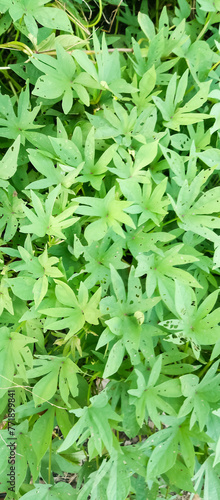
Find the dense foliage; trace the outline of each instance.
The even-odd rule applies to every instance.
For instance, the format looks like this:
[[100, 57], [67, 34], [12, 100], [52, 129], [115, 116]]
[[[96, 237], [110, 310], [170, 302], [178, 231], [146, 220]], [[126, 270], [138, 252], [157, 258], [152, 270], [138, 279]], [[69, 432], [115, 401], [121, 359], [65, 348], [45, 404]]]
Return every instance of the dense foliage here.
[[[109, 500], [174, 498], [184, 490], [208, 500], [220, 500], [220, 325], [219, 289], [220, 279], [220, 162], [219, 139], [220, 115], [219, 0], [177, 1], [164, 6], [165, 2], [99, 1], [99, 6], [91, 1], [0, 0], [1, 69], [0, 118], [1, 155], [0, 166], [0, 271], [0, 409], [1, 417], [0, 446], [1, 492], [7, 491], [7, 499], [48, 499]], [[15, 492], [8, 490], [8, 391], [15, 387], [16, 409], [14, 426], [16, 435]], [[72, 474], [74, 482], [67, 484]]]

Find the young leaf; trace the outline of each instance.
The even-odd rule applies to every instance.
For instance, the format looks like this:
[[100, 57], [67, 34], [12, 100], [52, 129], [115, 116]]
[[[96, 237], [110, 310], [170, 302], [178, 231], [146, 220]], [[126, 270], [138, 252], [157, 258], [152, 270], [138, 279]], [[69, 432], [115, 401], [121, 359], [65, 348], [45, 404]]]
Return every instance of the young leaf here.
[[26, 233], [31, 233], [41, 237], [45, 236], [47, 234], [51, 235], [56, 236], [61, 239], [65, 238], [65, 236], [61, 230], [72, 225], [78, 220], [78, 218], [70, 217], [75, 210], [76, 205], [71, 205], [58, 215], [54, 216], [52, 215], [55, 202], [58, 195], [60, 191], [60, 185], [59, 185], [51, 191], [46, 200], [44, 206], [42, 204], [39, 197], [31, 190], [31, 195], [33, 207], [36, 213], [35, 213], [30, 209], [26, 206], [22, 207], [27, 218], [30, 220], [31, 224], [21, 226], [20, 231]]

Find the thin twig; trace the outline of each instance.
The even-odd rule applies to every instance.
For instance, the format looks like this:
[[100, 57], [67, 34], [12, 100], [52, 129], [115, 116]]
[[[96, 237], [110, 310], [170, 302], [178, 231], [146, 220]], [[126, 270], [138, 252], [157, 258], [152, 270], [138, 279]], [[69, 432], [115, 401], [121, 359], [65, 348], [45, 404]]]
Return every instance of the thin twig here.
[[[11, 380], [6, 377], [2, 375], [1, 376], [1, 377], [9, 382], [14, 385], [7, 386], [9, 387], [4, 387], [0, 388], [0, 390], [9, 390], [15, 388], [19, 388], [23, 389], [27, 392], [31, 393], [33, 396], [33, 390], [27, 389], [32, 387], [28, 385], [27, 386], [18, 384], [12, 380]], [[44, 402], [48, 403], [49, 405], [59, 409], [67, 409], [64, 407], [62, 407], [52, 403], [44, 398], [40, 396], [36, 396]]]
[[106, 31], [106, 33], [110, 33], [111, 31], [112, 26], [114, 22], [115, 18], [117, 14], [121, 4], [123, 0], [120, 0], [119, 3], [116, 8], [112, 13], [113, 13], [113, 16], [110, 22], [110, 27], [108, 31]]
[[[112, 53], [117, 50], [119, 52], [129, 53], [133, 53], [133, 48], [111, 48], [107, 50], [109, 51], [107, 52]], [[33, 51], [33, 53], [37, 54], [41, 54], [56, 55], [56, 52], [57, 51], [48, 49], [49, 50], [39, 51]], [[86, 53], [87, 54], [96, 54], [95, 50], [87, 50], [83, 49], [82, 51]], [[73, 50], [65, 51], [69, 54], [72, 55], [73, 51], [74, 53], [74, 48]], [[98, 54], [102, 52], [102, 50], [101, 50], [96, 53]]]
[[73, 15], [66, 7], [64, 9], [62, 4], [59, 0], [55, 0], [56, 3], [59, 9], [64, 10], [67, 14], [70, 20], [71, 20], [81, 28], [85, 33], [89, 35], [91, 34], [89, 30]]
[[[133, 48], [112, 48], [108, 49], [108, 52], [111, 53], [117, 50], [120, 52], [133, 52]], [[95, 54], [96, 52], [93, 50], [87, 50], [83, 51], [86, 52], [88, 54]], [[102, 52], [102, 50], [101, 50], [97, 52], [98, 53]]]

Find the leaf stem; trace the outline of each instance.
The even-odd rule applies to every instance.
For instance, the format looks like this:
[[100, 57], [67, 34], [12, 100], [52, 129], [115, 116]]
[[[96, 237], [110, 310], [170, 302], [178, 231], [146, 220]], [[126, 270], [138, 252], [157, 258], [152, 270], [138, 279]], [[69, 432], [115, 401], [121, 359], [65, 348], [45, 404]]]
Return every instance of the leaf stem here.
[[188, 343], [187, 341], [184, 347], [184, 353], [186, 353], [188, 349], [189, 345], [189, 341]]
[[206, 31], [211, 21], [213, 16], [212, 17], [211, 12], [209, 12], [207, 16], [207, 20], [203, 28], [197, 37], [196, 41], [200, 40], [202, 38]]
[[[108, 52], [111, 53], [115, 52], [115, 51], [127, 53], [133, 53], [133, 48], [126, 48], [120, 47], [122, 48], [112, 48], [108, 49]], [[47, 49], [49, 50], [39, 51], [34, 51], [34, 53], [41, 54], [56, 55], [56, 51], [55, 50], [51, 50]], [[92, 50], [87, 50], [83, 49], [82, 52], [84, 52], [89, 55], [97, 54], [96, 53], [96, 51], [91, 49]], [[71, 55], [74, 51], [74, 50], [75, 49], [66, 51], [67, 53]], [[98, 54], [102, 52], [102, 49], [99, 49], [101, 50], [97, 52]]]
[[91, 377], [88, 389], [87, 398], [87, 404], [89, 407], [90, 401], [91, 389], [93, 382], [98, 376], [101, 373], [99, 372], [96, 373]]
[[165, 226], [177, 220], [177, 216], [176, 218], [170, 220], [163, 224], [163, 226]]
[[65, 11], [69, 19], [80, 28], [83, 33], [83, 31], [88, 35], [90, 35], [91, 34], [89, 30], [83, 25], [83, 23], [76, 18], [73, 13], [72, 13], [67, 9], [63, 5], [59, 0], [55, 0], [56, 6], [61, 9]]
[[25, 44], [21, 42], [15, 40], [6, 43], [0, 44], [0, 48], [3, 49], [15, 50], [20, 51], [20, 50], [31, 57], [33, 55], [33, 51]]
[[89, 28], [96, 26], [100, 20], [102, 16], [103, 9], [102, 4], [102, 0], [99, 0], [99, 12], [95, 19], [92, 23], [87, 25], [88, 29]]
[[214, 360], [210, 360], [202, 369], [199, 373], [198, 375], [201, 379], [203, 376], [207, 371], [212, 364], [213, 364]]
[[156, 28], [158, 28], [159, 24], [159, 0], [156, 0], [156, 20], [155, 25], [156, 23]]
[[51, 463], [52, 447], [52, 438], [51, 436], [49, 451], [49, 456], [48, 471], [48, 484], [50, 484], [51, 476]]

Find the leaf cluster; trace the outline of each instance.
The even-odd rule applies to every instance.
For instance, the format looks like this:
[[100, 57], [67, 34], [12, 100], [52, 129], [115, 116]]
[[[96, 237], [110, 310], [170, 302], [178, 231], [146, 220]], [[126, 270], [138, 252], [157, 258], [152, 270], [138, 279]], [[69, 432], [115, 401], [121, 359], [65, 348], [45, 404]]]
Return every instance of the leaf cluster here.
[[[134, 2], [99, 2], [99, 8], [86, 2], [84, 19], [82, 13], [83, 2], [36, 0], [0, 0], [1, 71], [3, 75], [0, 94], [0, 380], [1, 399], [0, 462], [2, 474], [0, 492], [7, 492], [6, 499], [46, 499], [111, 500], [175, 498], [185, 490], [206, 500], [220, 499], [220, 379], [219, 366], [220, 344], [220, 308], [219, 297], [220, 275], [220, 129], [219, 0], [197, 0], [194, 13], [187, 0], [179, 0], [167, 6], [142, 1], [137, 17]], [[8, 440], [16, 435], [15, 490], [10, 490], [8, 481], [9, 453]], [[11, 426], [8, 422], [9, 398], [13, 388], [16, 412]], [[116, 13], [109, 30], [104, 31], [102, 21], [114, 6]], [[66, 474], [76, 477], [73, 485], [56, 481]], [[115, 21], [115, 35], [111, 30]]]

